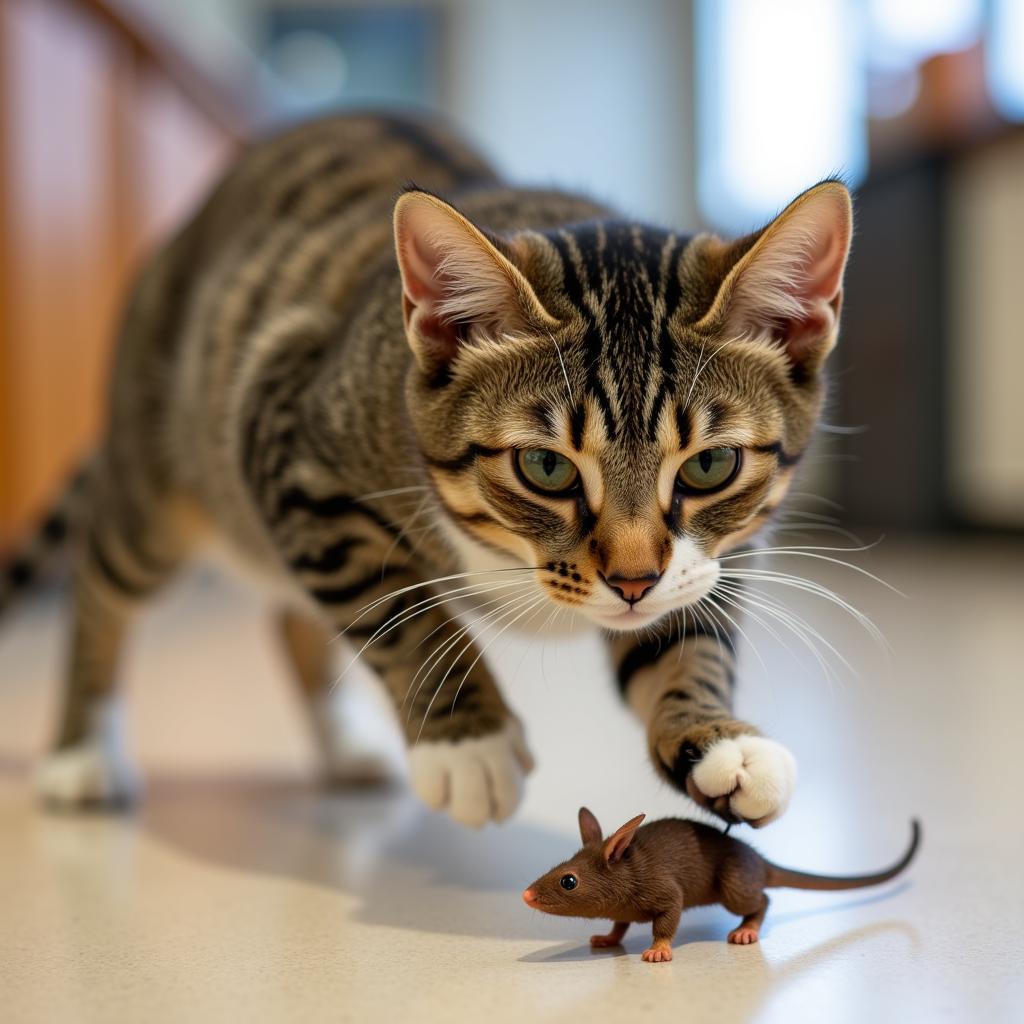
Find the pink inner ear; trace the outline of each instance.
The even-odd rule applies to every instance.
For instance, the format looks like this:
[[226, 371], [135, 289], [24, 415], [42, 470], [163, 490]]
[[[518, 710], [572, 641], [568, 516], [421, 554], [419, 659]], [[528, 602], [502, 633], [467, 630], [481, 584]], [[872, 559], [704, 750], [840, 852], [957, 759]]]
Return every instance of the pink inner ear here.
[[771, 227], [737, 280], [732, 300], [731, 318], [738, 329], [754, 333], [767, 332], [782, 346], [793, 363], [800, 364], [827, 351], [825, 345], [837, 321], [841, 297], [842, 279], [849, 245], [850, 221], [845, 196], [819, 192], [804, 199], [780, 216], [779, 221]]
[[439, 278], [438, 269], [442, 261], [440, 252], [421, 237], [414, 236], [405, 240], [403, 245], [404, 265], [404, 283], [406, 294], [417, 305], [436, 302], [444, 296], [443, 282]]
[[814, 249], [807, 257], [807, 278], [803, 293], [809, 301], [831, 303], [841, 288], [843, 271], [845, 267], [847, 242], [845, 237], [833, 232], [827, 232], [815, 238]]

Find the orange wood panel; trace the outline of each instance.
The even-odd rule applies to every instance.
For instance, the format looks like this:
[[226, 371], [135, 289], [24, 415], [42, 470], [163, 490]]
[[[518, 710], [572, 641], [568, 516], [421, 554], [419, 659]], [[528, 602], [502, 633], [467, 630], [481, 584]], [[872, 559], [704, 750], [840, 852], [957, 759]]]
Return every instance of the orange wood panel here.
[[101, 430], [110, 354], [123, 302], [143, 252], [178, 222], [198, 199], [233, 148], [233, 140], [191, 104], [187, 92], [166, 80], [157, 65], [144, 63], [137, 43], [123, 38], [85, 9], [53, 0], [8, 0], [0, 5], [0, 547], [31, 520], [58, 492], [63, 478], [94, 445]]
[[13, 421], [13, 470], [12, 519], [20, 521], [46, 501], [57, 477], [76, 461], [98, 432], [101, 391], [113, 315], [119, 296], [119, 270], [113, 246], [114, 213], [109, 186], [113, 161], [109, 139], [110, 65], [118, 56], [115, 42], [75, 16], [72, 10], [40, 3], [17, 3], [8, 22], [6, 63], [8, 76], [8, 191], [5, 218], [9, 266], [8, 363], [11, 369], [11, 417]]

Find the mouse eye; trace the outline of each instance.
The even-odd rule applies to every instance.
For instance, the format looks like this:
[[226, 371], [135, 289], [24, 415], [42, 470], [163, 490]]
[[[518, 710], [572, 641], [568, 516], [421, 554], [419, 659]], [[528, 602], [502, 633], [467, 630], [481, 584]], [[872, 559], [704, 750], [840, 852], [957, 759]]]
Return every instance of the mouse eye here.
[[573, 891], [578, 885], [578, 878], [572, 874], [566, 874], [560, 878], [560, 886], [567, 891]]

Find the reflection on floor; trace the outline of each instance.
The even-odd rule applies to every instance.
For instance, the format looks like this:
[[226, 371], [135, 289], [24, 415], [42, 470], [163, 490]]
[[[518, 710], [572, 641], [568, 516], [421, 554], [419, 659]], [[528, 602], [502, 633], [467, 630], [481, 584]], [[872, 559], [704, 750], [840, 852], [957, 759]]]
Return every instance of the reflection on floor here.
[[[733, 918], [716, 908], [685, 914], [672, 965], [641, 964], [646, 929], [634, 927], [622, 949], [592, 953], [589, 923], [541, 916], [519, 902], [522, 885], [575, 850], [574, 811], [585, 801], [611, 826], [643, 810], [653, 816], [687, 812], [686, 801], [658, 784], [646, 763], [642, 734], [617, 704], [598, 645], [587, 639], [496, 645], [498, 673], [527, 724], [539, 766], [515, 821], [473, 834], [425, 812], [402, 790], [321, 795], [304, 782], [312, 765], [301, 716], [259, 612], [244, 595], [199, 576], [175, 591], [149, 619], [128, 659], [130, 723], [139, 758], [152, 781], [146, 801], [133, 818], [52, 816], [35, 811], [24, 783], [24, 765], [43, 742], [60, 658], [60, 605], [40, 598], [6, 623], [0, 638], [0, 875], [0, 986], [8, 1020], [368, 1020], [618, 1020], [644, 1015], [731, 1020], [1018, 1020], [1024, 992], [1014, 918], [1023, 904], [1019, 734], [1024, 705], [1018, 636], [1024, 617], [1024, 558], [1019, 547], [936, 543], [887, 543], [855, 559], [908, 595], [900, 598], [858, 573], [818, 561], [786, 566], [831, 586], [882, 625], [894, 652], [886, 658], [841, 611], [799, 591], [776, 593], [832, 642], [857, 668], [828, 682], [814, 658], [753, 629], [743, 677], [740, 712], [794, 750], [802, 768], [796, 799], [782, 821], [748, 838], [774, 860], [813, 870], [845, 872], [881, 867], [902, 849], [912, 813], [925, 821], [924, 851], [906, 880], [876, 891], [832, 894], [778, 891], [760, 945], [740, 948], [723, 942]], [[376, 699], [361, 677], [352, 695]]]

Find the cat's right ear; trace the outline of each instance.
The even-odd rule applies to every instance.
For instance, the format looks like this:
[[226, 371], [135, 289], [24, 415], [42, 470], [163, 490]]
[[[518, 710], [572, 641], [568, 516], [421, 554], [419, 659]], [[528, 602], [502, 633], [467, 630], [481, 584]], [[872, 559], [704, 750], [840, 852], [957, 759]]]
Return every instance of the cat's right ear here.
[[447, 366], [472, 336], [499, 338], [522, 330], [550, 330], [557, 324], [541, 304], [529, 282], [499, 245], [508, 248], [503, 242], [489, 238], [456, 209], [430, 193], [412, 190], [399, 197], [393, 214], [396, 251], [403, 287], [403, 313], [407, 337], [420, 367], [430, 375]]
[[852, 228], [852, 208], [849, 192], [843, 183], [829, 179], [801, 194], [763, 230], [724, 249], [739, 250], [741, 254], [721, 283], [714, 304], [697, 326], [716, 326], [738, 336], [749, 336], [767, 340], [784, 352], [799, 377], [811, 376], [819, 368], [835, 342], [842, 299], [842, 281], [850, 247]]

